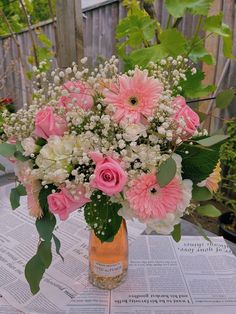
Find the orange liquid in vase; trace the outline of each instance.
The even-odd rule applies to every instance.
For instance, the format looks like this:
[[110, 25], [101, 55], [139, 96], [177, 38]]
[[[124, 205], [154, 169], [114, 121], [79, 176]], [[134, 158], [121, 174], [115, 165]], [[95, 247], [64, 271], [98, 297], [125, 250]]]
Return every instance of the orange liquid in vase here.
[[118, 286], [124, 279], [126, 275], [128, 267], [128, 241], [126, 223], [124, 219], [121, 224], [120, 228], [118, 232], [115, 236], [113, 242], [106, 242], [102, 243], [96, 236], [92, 230], [89, 243], [89, 281], [94, 285], [100, 288], [107, 289], [112, 289]]

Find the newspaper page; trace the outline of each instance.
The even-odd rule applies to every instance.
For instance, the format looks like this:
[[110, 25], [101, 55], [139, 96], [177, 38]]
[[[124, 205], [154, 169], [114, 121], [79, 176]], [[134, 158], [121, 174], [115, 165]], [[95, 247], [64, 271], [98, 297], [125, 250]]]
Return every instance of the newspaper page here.
[[172, 314], [176, 313], [181, 314], [209, 314], [214, 313], [225, 314], [236, 313], [236, 258], [226, 244], [223, 238], [219, 237], [211, 237], [211, 243], [201, 237], [192, 237], [184, 236], [178, 244], [169, 236], [141, 236], [134, 243], [130, 249], [130, 261], [129, 266], [128, 279], [123, 285], [111, 292], [111, 314], [130, 314], [134, 313], [143, 314]]
[[24, 313], [16, 309], [12, 306], [0, 295], [0, 314], [22, 314]]
[[[45, 274], [40, 286], [40, 292], [33, 297], [24, 276], [24, 268], [26, 263], [35, 253], [38, 241], [38, 235], [34, 224], [34, 220], [28, 215], [27, 210], [26, 198], [21, 198], [21, 207], [12, 212], [9, 202], [9, 195], [12, 185], [7, 185], [0, 188], [0, 293], [11, 305], [25, 313], [64, 313], [64, 306], [76, 297], [79, 293], [84, 291], [89, 285], [87, 278], [88, 274], [88, 247], [89, 231], [83, 218], [82, 212], [77, 212], [69, 219], [65, 222], [58, 224], [55, 234], [61, 241], [62, 246], [61, 251], [64, 258], [64, 263], [61, 259], [54, 251], [53, 255], [53, 262], [49, 269]], [[131, 222], [128, 224], [129, 240], [130, 245], [144, 230], [144, 225], [137, 223]], [[105, 292], [103, 296], [103, 301], [106, 306], [109, 302], [109, 295]], [[102, 298], [95, 297], [100, 293], [93, 290], [90, 298], [96, 298], [101, 302]]]

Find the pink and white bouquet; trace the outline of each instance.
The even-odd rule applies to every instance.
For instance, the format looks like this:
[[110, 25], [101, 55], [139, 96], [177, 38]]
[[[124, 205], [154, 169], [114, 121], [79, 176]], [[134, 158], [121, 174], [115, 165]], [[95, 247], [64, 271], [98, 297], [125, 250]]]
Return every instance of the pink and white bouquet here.
[[87, 223], [101, 241], [112, 241], [120, 226], [122, 219], [137, 219], [146, 224], [148, 232], [154, 231], [164, 234], [172, 233], [173, 237], [178, 238], [180, 218], [196, 210], [203, 214], [210, 210], [204, 205], [199, 207], [199, 201], [211, 199], [211, 187], [217, 185], [217, 181], [208, 185], [209, 177], [219, 179], [217, 175], [211, 176], [214, 170], [220, 172], [218, 162], [220, 145], [224, 136], [208, 136], [206, 131], [200, 129], [200, 120], [198, 115], [187, 103], [182, 94], [182, 82], [186, 81], [186, 73], [195, 74], [196, 69], [191, 67], [189, 60], [179, 56], [175, 59], [169, 57], [156, 64], [150, 62], [146, 69], [136, 67], [124, 74], [119, 72], [118, 58], [114, 57], [90, 71], [85, 67], [85, 58], [80, 68], [75, 64], [63, 71], [58, 69], [52, 72], [50, 78], [44, 73], [35, 72], [37, 80], [35, 84], [33, 103], [10, 115], [5, 113], [4, 133], [0, 147], [0, 153], [14, 161], [16, 175], [19, 183], [12, 191], [11, 201], [14, 208], [19, 205], [19, 197], [27, 193], [29, 214], [36, 218], [36, 226], [41, 240], [50, 241], [55, 238], [53, 231], [56, 224], [55, 216], [62, 220], [67, 220], [71, 213], [83, 207]]

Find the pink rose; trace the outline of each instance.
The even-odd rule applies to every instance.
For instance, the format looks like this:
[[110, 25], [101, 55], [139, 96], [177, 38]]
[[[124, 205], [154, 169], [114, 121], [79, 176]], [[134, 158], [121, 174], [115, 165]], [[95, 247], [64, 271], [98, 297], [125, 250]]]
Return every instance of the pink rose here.
[[111, 196], [122, 191], [123, 188], [127, 181], [127, 174], [122, 168], [119, 162], [115, 160], [110, 157], [105, 157], [100, 153], [95, 152], [91, 152], [90, 155], [91, 159], [96, 163], [96, 167], [94, 173], [95, 178], [91, 180], [91, 186], [98, 189], [102, 191], [108, 195]]
[[70, 81], [68, 81], [63, 85], [62, 90], [67, 90], [68, 94], [68, 96], [61, 96], [59, 100], [59, 106], [63, 107], [69, 110], [70, 109], [70, 105], [68, 104], [72, 104], [74, 108], [75, 107], [79, 107], [87, 111], [92, 108], [93, 104], [93, 98], [91, 95], [91, 93], [89, 85], [83, 82], [79, 81], [74, 82]]
[[38, 112], [36, 115], [35, 120], [35, 135], [42, 138], [47, 139], [52, 135], [63, 136], [65, 131], [67, 130], [67, 124], [65, 119], [53, 113], [53, 109], [50, 107], [46, 107]]
[[197, 128], [200, 124], [200, 120], [198, 115], [187, 105], [185, 99], [181, 96], [179, 96], [174, 99], [173, 104], [176, 109], [177, 107], [177, 110], [173, 118], [174, 120], [177, 124], [183, 131], [183, 137], [182, 135], [179, 137], [186, 138], [191, 137], [195, 132]]
[[88, 202], [90, 202], [90, 199], [86, 198], [85, 195], [85, 191], [84, 187], [80, 186], [77, 190], [77, 193], [74, 197], [66, 188], [62, 187], [60, 192], [57, 192], [49, 195], [47, 199], [48, 201], [49, 209], [52, 213], [57, 214], [58, 214], [61, 220], [66, 220], [69, 216], [69, 214], [78, 209], [84, 205]]

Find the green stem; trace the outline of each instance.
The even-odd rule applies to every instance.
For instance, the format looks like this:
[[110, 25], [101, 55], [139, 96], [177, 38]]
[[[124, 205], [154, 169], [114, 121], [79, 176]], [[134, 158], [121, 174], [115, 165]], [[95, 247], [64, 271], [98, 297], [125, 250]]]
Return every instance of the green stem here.
[[172, 18], [173, 17], [169, 14], [167, 22], [166, 29], [170, 28]]
[[[200, 16], [198, 20], [198, 21], [194, 34], [191, 45], [186, 55], [187, 58], [194, 47], [195, 47], [196, 43], [197, 42], [195, 42], [198, 36], [202, 22], [203, 18], [203, 16]], [[199, 42], [198, 40], [197, 43]]]

